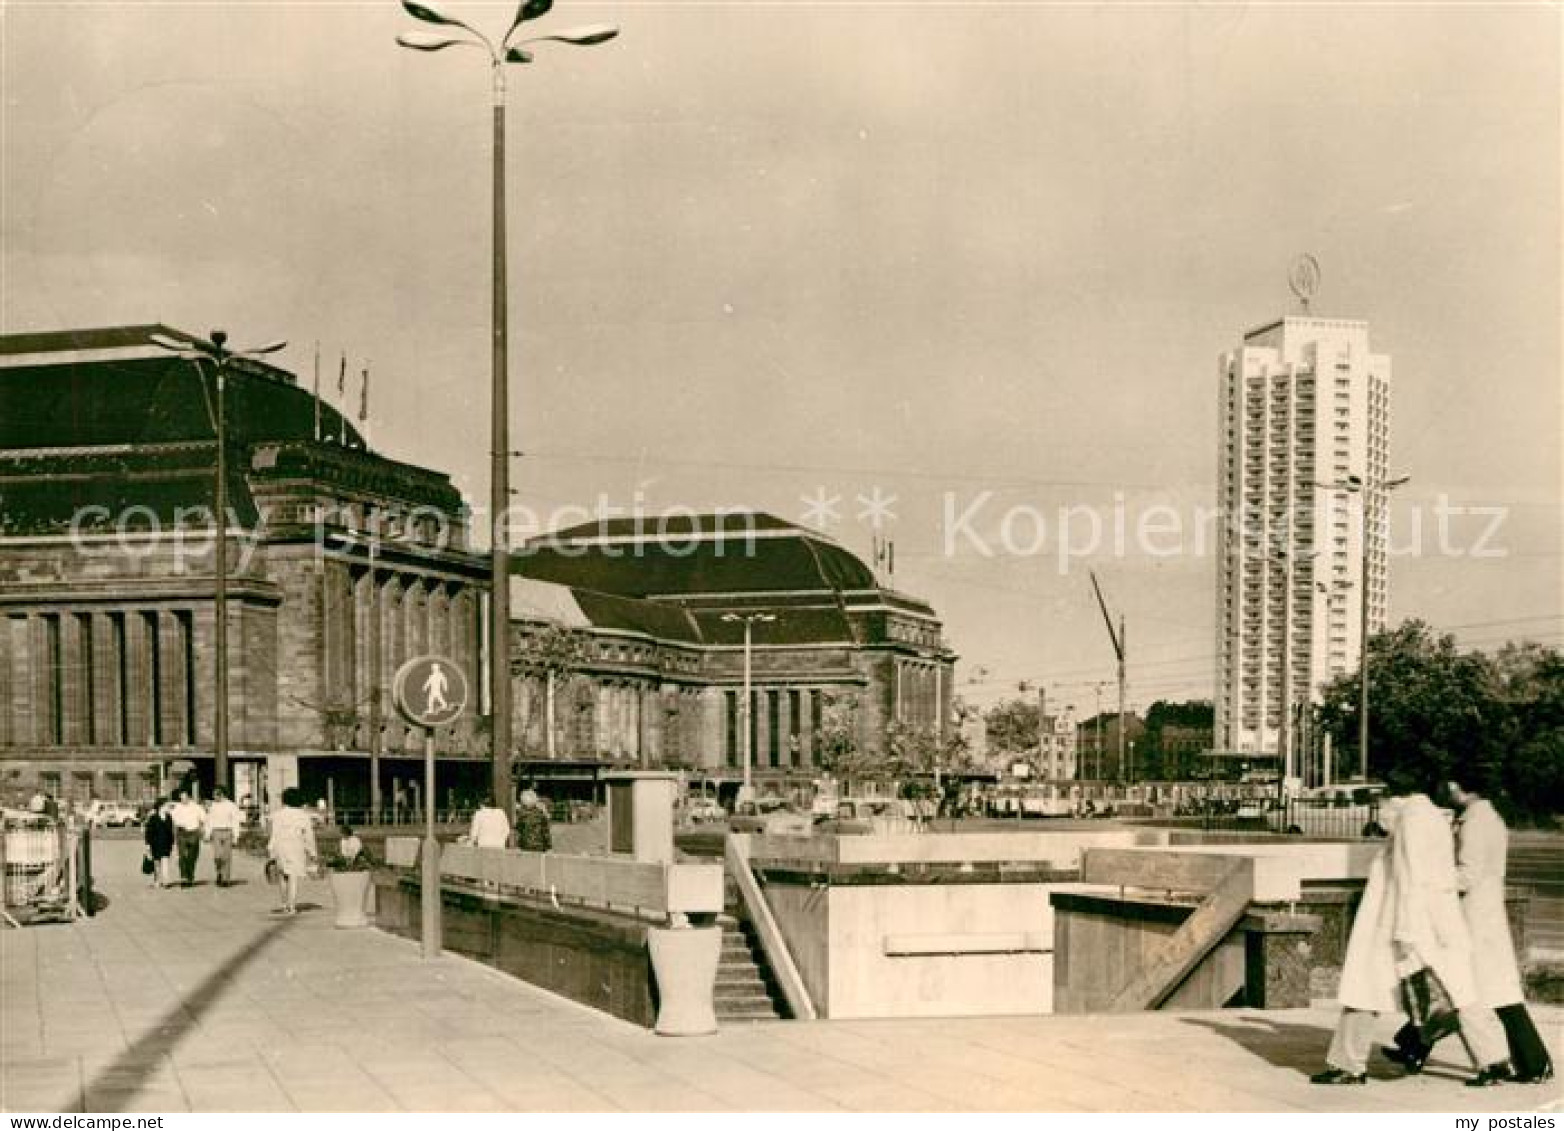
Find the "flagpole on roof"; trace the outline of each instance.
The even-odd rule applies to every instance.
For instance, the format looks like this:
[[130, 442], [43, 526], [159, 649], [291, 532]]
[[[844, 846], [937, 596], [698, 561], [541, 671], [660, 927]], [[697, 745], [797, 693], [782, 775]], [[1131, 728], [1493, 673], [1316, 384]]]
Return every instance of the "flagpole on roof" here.
[[370, 368], [367, 359], [362, 368], [362, 381], [358, 417], [361, 433], [367, 428]]
[[314, 428], [313, 435], [316, 443], [320, 443], [322, 432], [322, 416], [320, 394], [320, 344], [318, 338], [315, 343], [313, 375], [314, 411]]

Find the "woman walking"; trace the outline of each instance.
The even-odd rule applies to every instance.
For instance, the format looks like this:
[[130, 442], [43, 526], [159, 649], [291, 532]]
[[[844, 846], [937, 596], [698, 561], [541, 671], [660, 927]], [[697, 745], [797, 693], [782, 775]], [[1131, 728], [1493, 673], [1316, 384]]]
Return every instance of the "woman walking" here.
[[170, 860], [175, 846], [175, 830], [167, 799], [158, 798], [144, 825], [144, 841], [146, 853], [152, 864], [150, 875], [150, 886], [156, 888], [166, 886]]
[[268, 853], [280, 872], [282, 904], [278, 911], [285, 915], [295, 915], [299, 881], [308, 871], [318, 854], [312, 819], [302, 808], [302, 793], [296, 788], [287, 788], [282, 793], [282, 808], [272, 816]]

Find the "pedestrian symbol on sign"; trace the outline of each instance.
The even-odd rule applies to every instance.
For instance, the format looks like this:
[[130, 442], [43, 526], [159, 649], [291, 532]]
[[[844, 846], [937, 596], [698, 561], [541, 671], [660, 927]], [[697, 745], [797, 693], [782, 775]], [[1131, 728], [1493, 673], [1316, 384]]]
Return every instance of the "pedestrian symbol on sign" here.
[[432, 665], [422, 689], [425, 694], [425, 712], [429, 714], [442, 714], [450, 708], [445, 693], [448, 680], [441, 665], [437, 662]]
[[448, 725], [457, 719], [466, 709], [468, 697], [468, 686], [465, 674], [460, 667], [449, 660], [439, 656], [421, 656], [409, 661], [398, 670], [393, 685], [393, 697], [399, 711], [411, 722], [421, 727], [430, 728]]

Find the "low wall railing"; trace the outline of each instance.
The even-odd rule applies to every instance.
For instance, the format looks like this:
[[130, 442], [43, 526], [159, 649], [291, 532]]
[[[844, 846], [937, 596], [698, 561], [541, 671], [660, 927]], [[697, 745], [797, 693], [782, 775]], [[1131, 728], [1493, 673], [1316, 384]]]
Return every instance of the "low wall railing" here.
[[[440, 869], [442, 877], [502, 892], [523, 894], [661, 920], [677, 915], [717, 915], [723, 907], [723, 866], [719, 864], [649, 863], [613, 857], [530, 852], [515, 849], [483, 848], [466, 845], [448, 845], [441, 848]], [[413, 838], [387, 838], [387, 863], [410, 867], [417, 863], [418, 842]]]

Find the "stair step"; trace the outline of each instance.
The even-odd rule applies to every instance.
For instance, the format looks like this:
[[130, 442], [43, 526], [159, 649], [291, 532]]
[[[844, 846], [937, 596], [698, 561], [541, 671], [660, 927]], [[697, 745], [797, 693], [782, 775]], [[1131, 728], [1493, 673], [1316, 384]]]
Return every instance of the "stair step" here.
[[736, 1022], [744, 1023], [782, 1020], [781, 1016], [773, 1009], [758, 1009], [726, 1010], [719, 1007], [716, 1012], [719, 1022], [727, 1023]]
[[745, 1017], [763, 1018], [780, 1021], [782, 1016], [771, 1003], [760, 1003], [760, 1001], [717, 1001], [716, 1006], [716, 1014], [720, 1018]]
[[756, 1009], [774, 1010], [775, 1006], [770, 997], [763, 992], [742, 991], [730, 993], [725, 993], [719, 988], [714, 995], [714, 1004], [719, 1008]]

